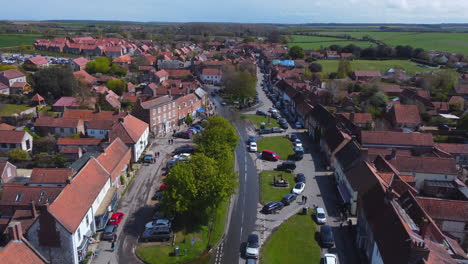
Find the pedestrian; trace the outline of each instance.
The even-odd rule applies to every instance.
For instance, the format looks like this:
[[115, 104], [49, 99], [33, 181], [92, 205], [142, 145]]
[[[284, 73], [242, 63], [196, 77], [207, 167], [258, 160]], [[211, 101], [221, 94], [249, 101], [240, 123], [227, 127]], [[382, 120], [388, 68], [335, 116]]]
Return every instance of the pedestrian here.
[[170, 139], [168, 139], [168, 144], [170, 144]]
[[160, 152], [157, 152], [157, 156], [159, 159], [160, 153]]
[[307, 203], [307, 196], [305, 196], [305, 203]]
[[115, 242], [116, 241], [112, 240], [111, 245], [111, 250], [112, 252], [115, 251]]

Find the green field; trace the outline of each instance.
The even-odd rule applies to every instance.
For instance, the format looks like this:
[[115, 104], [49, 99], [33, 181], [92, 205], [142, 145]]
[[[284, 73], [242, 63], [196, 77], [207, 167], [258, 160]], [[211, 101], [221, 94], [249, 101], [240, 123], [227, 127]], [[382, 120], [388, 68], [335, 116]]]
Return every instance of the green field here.
[[346, 46], [352, 44], [364, 48], [365, 48], [370, 46], [374, 44], [366, 41], [358, 41], [348, 40], [340, 38], [325, 37], [313, 36], [308, 36], [294, 35], [291, 40], [288, 44], [289, 47], [295, 46], [299, 46], [306, 50], [324, 48], [334, 45]]
[[8, 47], [19, 46], [23, 44], [26, 45], [33, 45], [35, 40], [38, 39], [43, 38], [43, 36], [38, 34], [0, 34], [0, 47]]
[[[259, 174], [260, 180], [260, 186], [261, 190], [260, 195], [260, 202], [263, 204], [273, 201], [280, 201], [283, 197], [285, 195], [291, 192], [291, 190], [295, 183], [293, 174], [279, 171], [264, 171]], [[277, 188], [272, 185], [274, 181], [274, 176], [277, 180], [281, 179], [281, 176], [289, 182], [290, 187], [286, 188]]]
[[[436, 69], [434, 68], [425, 68], [419, 67], [416, 63], [406, 60], [381, 60], [383, 61], [375, 60], [355, 60], [351, 62], [352, 66], [352, 70], [377, 70], [383, 72], [391, 68], [398, 67], [404, 69], [409, 76], [414, 75], [415, 73], [428, 71]], [[321, 64], [323, 68], [323, 72], [327, 73], [336, 72], [338, 68], [339, 60], [318, 60], [317, 63]]]
[[287, 160], [289, 156], [293, 155], [295, 153], [294, 152], [291, 141], [289, 141], [286, 137], [282, 136], [277, 136], [275, 137], [267, 137], [260, 139], [257, 143], [258, 147], [258, 151], [261, 152], [264, 150], [269, 150], [275, 152], [279, 155], [281, 160]]
[[468, 54], [468, 33], [440, 33], [432, 32], [428, 33], [412, 32], [377, 32], [367, 31], [356, 32], [352, 31], [348, 32], [342, 31], [331, 31], [329, 32], [317, 32], [320, 34], [333, 35], [342, 36], [346, 34], [356, 38], [361, 38], [367, 35], [388, 45], [394, 46], [401, 45], [409, 45], [415, 48], [422, 48], [426, 50], [434, 50], [450, 52], [458, 52]]
[[296, 214], [280, 225], [278, 229], [271, 235], [262, 248], [260, 262], [262, 264], [286, 264], [320, 263], [321, 255], [321, 251], [320, 247], [315, 239], [315, 233], [318, 231], [315, 223], [309, 215]]
[[7, 104], [0, 104], [0, 116], [8, 116], [12, 115], [16, 113], [20, 113], [20, 112], [28, 109], [32, 107], [31, 106], [25, 105]]

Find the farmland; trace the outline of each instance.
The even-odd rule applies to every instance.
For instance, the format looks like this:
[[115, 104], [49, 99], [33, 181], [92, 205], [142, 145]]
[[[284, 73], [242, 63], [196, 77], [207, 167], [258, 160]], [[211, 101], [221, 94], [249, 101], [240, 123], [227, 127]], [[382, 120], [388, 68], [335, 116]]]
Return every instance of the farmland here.
[[[432, 32], [428, 33], [414, 32], [386, 32], [364, 31], [326, 31], [324, 32], [316, 32], [320, 34], [341, 36], [348, 35], [354, 38], [360, 38], [367, 36], [383, 42], [388, 45], [394, 46], [401, 45], [409, 45], [415, 48], [422, 48], [426, 50], [434, 50], [450, 52], [458, 52], [468, 54], [468, 33], [444, 33]], [[312, 40], [321, 39], [334, 39], [314, 36], [299, 36], [303, 39], [311, 38]], [[340, 39], [344, 41], [348, 40]]]
[[[355, 60], [351, 62], [353, 70], [377, 70], [382, 72], [390, 68], [398, 67], [404, 69], [408, 75], [413, 75], [418, 72], [422, 72], [432, 70], [435, 68], [424, 68], [420, 67], [415, 63], [410, 61], [404, 60], [385, 60], [381, 61], [377, 60]], [[339, 61], [337, 60], [318, 60], [317, 63], [321, 64], [323, 68], [323, 72], [329, 73], [332, 72], [336, 72], [338, 67]]]
[[0, 47], [10, 47], [19, 46], [23, 44], [26, 45], [32, 45], [36, 39], [43, 38], [43, 36], [39, 34], [0, 34]]
[[371, 46], [373, 43], [365, 41], [358, 41], [348, 40], [340, 38], [325, 37], [315, 36], [304, 36], [294, 35], [291, 40], [288, 44], [289, 47], [294, 46], [299, 46], [306, 50], [310, 49], [314, 49], [325, 48], [331, 45], [335, 45], [346, 46], [352, 44], [364, 48]]

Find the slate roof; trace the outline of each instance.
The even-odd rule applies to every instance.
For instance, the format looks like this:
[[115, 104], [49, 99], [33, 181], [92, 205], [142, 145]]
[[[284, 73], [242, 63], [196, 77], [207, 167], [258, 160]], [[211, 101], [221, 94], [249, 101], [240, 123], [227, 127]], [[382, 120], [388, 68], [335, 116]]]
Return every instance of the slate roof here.
[[361, 149], [359, 145], [356, 141], [352, 140], [346, 144], [343, 148], [336, 153], [336, 159], [340, 164], [341, 167], [343, 171], [346, 171], [358, 163], [362, 161], [362, 153]]

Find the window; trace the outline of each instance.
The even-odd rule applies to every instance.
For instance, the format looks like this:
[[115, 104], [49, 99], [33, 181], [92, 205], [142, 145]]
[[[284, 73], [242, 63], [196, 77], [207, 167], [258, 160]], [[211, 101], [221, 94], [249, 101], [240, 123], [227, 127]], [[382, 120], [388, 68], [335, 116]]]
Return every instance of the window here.
[[7, 148], [7, 144], [6, 143], [2, 143], [1, 146], [3, 148]]
[[87, 214], [86, 215], [86, 224], [89, 225], [89, 218]]
[[22, 193], [18, 193], [15, 199], [16, 202], [20, 202], [22, 198], [23, 194]]
[[64, 132], [64, 128], [60, 128], [60, 132], [63, 133]]
[[101, 135], [105, 133], [104, 132], [103, 130], [100, 130], [100, 133]]
[[156, 108], [154, 108], [152, 112], [153, 115], [157, 114], [156, 113]]
[[[10, 148], [16, 148], [16, 144], [11, 143], [10, 146]], [[21, 146], [20, 147], [21, 149]]]
[[173, 109], [174, 108], [175, 108], [176, 105], [174, 101], [172, 104]]
[[12, 176], [11, 169], [9, 166], [7, 169], [7, 177], [11, 177]]
[[26, 140], [26, 149], [30, 149], [30, 140], [28, 140], [30, 139]]
[[163, 107], [163, 111], [166, 111], [167, 107], [165, 104]]
[[80, 228], [77, 229], [78, 241], [81, 240], [81, 233]]
[[43, 191], [41, 191], [40, 196], [38, 201], [41, 202], [42, 202], [42, 201], [44, 197], [45, 192]]
[[158, 107], [157, 113], [160, 113], [161, 111], [161, 107]]

